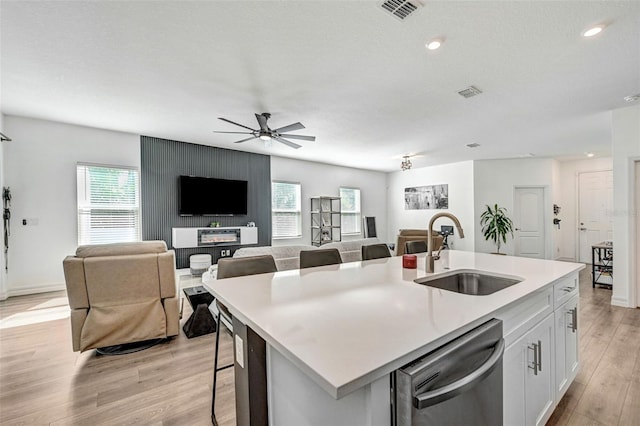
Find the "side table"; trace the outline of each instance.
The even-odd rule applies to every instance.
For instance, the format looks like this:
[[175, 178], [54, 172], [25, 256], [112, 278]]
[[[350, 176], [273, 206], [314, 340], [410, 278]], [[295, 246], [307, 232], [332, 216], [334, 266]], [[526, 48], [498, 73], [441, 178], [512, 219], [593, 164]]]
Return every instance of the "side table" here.
[[183, 291], [194, 311], [184, 324], [183, 329], [185, 335], [189, 338], [195, 337], [211, 333], [216, 331], [216, 326], [215, 321], [208, 308], [209, 304], [214, 300], [213, 296], [201, 286], [184, 288]]

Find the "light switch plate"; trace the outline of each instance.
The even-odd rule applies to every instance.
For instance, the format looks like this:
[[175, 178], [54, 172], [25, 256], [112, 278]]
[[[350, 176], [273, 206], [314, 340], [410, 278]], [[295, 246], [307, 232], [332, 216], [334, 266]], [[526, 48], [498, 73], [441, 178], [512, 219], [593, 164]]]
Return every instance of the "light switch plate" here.
[[236, 361], [238, 365], [242, 368], [244, 368], [244, 353], [243, 342], [242, 338], [238, 335], [235, 335], [235, 351]]

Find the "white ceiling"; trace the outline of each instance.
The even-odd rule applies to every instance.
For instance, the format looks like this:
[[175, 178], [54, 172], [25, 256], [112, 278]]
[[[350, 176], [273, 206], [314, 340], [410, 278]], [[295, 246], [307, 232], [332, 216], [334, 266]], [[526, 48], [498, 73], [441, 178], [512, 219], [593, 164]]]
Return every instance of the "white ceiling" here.
[[[1, 1], [1, 56], [2, 112], [248, 151], [385, 171], [399, 170], [399, 155], [420, 152], [425, 157], [412, 159], [415, 167], [473, 159], [510, 158], [533, 152], [537, 157], [572, 158], [590, 150], [601, 156], [610, 154], [612, 109], [628, 106], [622, 97], [640, 92], [640, 1], [425, 1], [426, 5], [403, 23], [382, 10], [379, 1], [237, 1], [194, 2], [30, 1]], [[294, 133], [317, 136], [317, 142], [299, 142], [304, 146], [297, 151], [277, 143], [266, 149], [258, 139], [234, 145], [243, 135], [214, 134], [212, 130], [243, 131], [216, 118], [221, 116], [256, 129], [255, 112], [272, 112], [272, 129], [300, 121], [308, 128]], [[600, 22], [608, 25], [604, 32], [590, 40], [580, 36], [583, 29]], [[473, 84], [485, 93], [467, 100], [455, 92]], [[424, 42], [438, 36], [446, 38], [440, 51], [426, 51]], [[476, 142], [482, 146], [471, 150], [464, 145]]]

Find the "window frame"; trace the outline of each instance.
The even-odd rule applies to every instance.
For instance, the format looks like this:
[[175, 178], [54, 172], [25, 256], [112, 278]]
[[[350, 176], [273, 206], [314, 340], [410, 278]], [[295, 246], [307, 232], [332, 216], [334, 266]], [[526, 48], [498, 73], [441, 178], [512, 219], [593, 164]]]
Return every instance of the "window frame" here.
[[[76, 201], [77, 239], [78, 245], [93, 245], [114, 243], [121, 242], [129, 242], [140, 241], [142, 238], [142, 213], [141, 186], [141, 177], [140, 168], [136, 166], [131, 166], [84, 162], [76, 162]], [[134, 212], [133, 218], [138, 227], [134, 226], [135, 232], [134, 239], [113, 239], [109, 241], [99, 242], [88, 242], [82, 240], [81, 223], [82, 210], [92, 210], [90, 199], [87, 201], [86, 192], [86, 180], [81, 183], [79, 179], [80, 167], [85, 167], [85, 173], [90, 168], [99, 168], [134, 171], [136, 180], [135, 185], [136, 190], [135, 199], [135, 206], [126, 208], [114, 209], [101, 208], [104, 210], [111, 211], [124, 210], [130, 210]], [[85, 235], [91, 233], [91, 227], [85, 230]], [[87, 203], [81, 205], [81, 199], [84, 199]], [[80, 192], [84, 192], [84, 197]], [[89, 219], [92, 214], [89, 213]]]
[[[271, 180], [271, 214], [272, 236], [272, 240], [281, 240], [302, 238], [302, 186], [300, 182], [280, 180]], [[273, 187], [274, 184], [279, 184], [296, 185], [298, 190], [298, 210], [285, 210], [283, 209], [275, 210], [273, 206], [273, 198], [274, 194]], [[274, 218], [276, 213], [295, 213], [298, 218], [298, 227], [296, 235], [280, 235], [276, 236], [276, 229], [274, 225]]]
[[[341, 235], [345, 236], [362, 235], [362, 192], [360, 188], [354, 187], [340, 186], [339, 191], [341, 202]], [[345, 212], [344, 209], [344, 204], [342, 194], [342, 190], [347, 190], [358, 191], [358, 203], [357, 210], [352, 212], [353, 211]], [[350, 232], [344, 232], [343, 217], [344, 214], [355, 215], [356, 217], [356, 231]]]

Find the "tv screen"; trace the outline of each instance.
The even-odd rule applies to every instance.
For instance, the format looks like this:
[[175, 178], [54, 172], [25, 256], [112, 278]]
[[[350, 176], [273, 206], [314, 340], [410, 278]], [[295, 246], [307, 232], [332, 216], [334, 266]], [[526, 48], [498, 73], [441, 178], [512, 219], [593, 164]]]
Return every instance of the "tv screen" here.
[[180, 176], [179, 189], [179, 214], [183, 216], [201, 215], [206, 216], [239, 215], [247, 215], [247, 181], [239, 180], [233, 180], [188, 176]]

